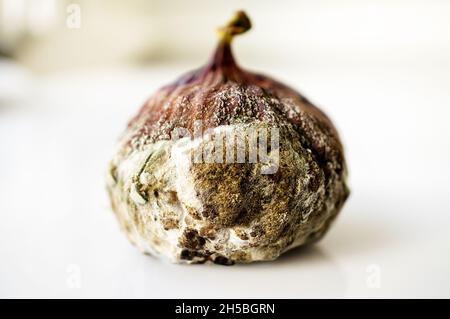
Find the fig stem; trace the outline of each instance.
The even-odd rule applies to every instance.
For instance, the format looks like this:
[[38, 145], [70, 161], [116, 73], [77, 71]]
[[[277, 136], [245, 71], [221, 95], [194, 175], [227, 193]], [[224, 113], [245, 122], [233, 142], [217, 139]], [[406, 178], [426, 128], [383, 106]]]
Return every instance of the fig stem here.
[[243, 11], [237, 11], [231, 20], [229, 21], [227, 25], [218, 29], [218, 33], [220, 40], [226, 43], [230, 43], [234, 36], [244, 33], [251, 28], [251, 22], [247, 14]]

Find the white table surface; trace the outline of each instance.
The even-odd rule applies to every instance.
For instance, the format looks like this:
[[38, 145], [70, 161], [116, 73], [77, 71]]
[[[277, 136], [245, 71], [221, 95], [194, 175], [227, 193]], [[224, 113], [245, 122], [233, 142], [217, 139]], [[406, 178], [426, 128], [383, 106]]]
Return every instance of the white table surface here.
[[129, 118], [155, 88], [177, 76], [185, 67], [151, 68], [139, 71], [128, 69], [77, 71], [45, 76], [28, 76], [24, 71], [7, 69], [5, 64], [0, 72], [0, 297], [80, 297], [215, 298], [394, 297], [450, 297], [450, 125], [450, 68], [430, 65], [413, 69], [398, 67], [355, 67], [351, 69], [305, 68], [301, 70], [280, 67], [271, 73], [301, 89], [313, 101], [320, 105], [336, 122], [346, 147], [350, 171], [351, 196], [335, 225], [324, 239], [315, 246], [290, 252], [273, 262], [227, 267], [215, 265], [175, 265], [141, 254], [127, 240], [110, 210], [104, 180], [107, 163], [113, 152], [115, 141]]

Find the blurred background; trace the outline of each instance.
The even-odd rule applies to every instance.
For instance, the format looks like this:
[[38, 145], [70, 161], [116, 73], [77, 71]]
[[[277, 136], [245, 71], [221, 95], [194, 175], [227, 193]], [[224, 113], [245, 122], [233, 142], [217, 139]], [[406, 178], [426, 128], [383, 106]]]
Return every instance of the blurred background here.
[[[446, 199], [450, 191], [450, 18], [450, 0], [266, 0], [169, 0], [94, 0], [0, 0], [0, 296], [5, 297], [324, 297], [450, 297], [450, 262], [449, 249], [450, 205]], [[252, 266], [236, 266], [228, 269], [205, 266], [182, 267], [165, 264], [141, 254], [126, 241], [110, 211], [104, 185], [104, 175], [116, 141], [129, 119], [155, 90], [187, 71], [205, 63], [216, 44], [216, 28], [224, 24], [237, 9], [245, 9], [253, 22], [252, 30], [234, 41], [235, 56], [242, 66], [268, 74], [298, 89], [331, 116], [340, 132], [347, 152], [352, 194], [335, 226], [324, 240], [306, 253], [294, 253], [278, 262]], [[260, 287], [261, 277], [267, 285]]]
[[415, 65], [419, 62], [435, 65], [448, 62], [450, 40], [448, 36], [450, 3], [444, 0], [375, 1], [367, 0], [353, 0], [283, 1], [282, 5], [269, 1], [248, 0], [244, 1], [204, 0], [183, 1], [141, 0], [122, 1], [114, 0], [79, 1], [51, 0], [0, 0], [0, 51], [3, 56], [17, 62], [35, 72], [46, 73], [70, 69], [125, 65], [148, 65], [175, 62], [202, 63], [215, 41], [214, 32], [216, 27], [225, 23], [233, 10], [240, 8], [248, 9], [254, 21], [254, 30], [239, 45], [238, 51], [241, 58], [256, 66], [284, 61], [295, 67], [310, 65], [335, 66], [364, 64], [391, 65]]

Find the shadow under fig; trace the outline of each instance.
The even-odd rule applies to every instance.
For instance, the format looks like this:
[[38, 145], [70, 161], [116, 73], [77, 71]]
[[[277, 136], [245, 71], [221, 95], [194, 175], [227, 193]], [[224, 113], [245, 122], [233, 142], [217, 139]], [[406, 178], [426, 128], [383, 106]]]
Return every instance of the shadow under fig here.
[[324, 247], [335, 255], [342, 257], [348, 257], [365, 254], [370, 254], [385, 249], [390, 248], [400, 242], [399, 234], [396, 233], [388, 221], [381, 218], [379, 219], [349, 216], [345, 218], [338, 219], [320, 243]]

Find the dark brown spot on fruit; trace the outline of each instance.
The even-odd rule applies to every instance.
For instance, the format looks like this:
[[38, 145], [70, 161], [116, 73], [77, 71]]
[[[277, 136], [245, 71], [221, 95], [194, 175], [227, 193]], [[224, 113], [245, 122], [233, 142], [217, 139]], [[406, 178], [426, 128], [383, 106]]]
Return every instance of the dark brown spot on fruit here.
[[216, 264], [225, 265], [230, 266], [228, 265], [233, 265], [234, 263], [234, 262], [225, 257], [221, 256], [216, 256], [218, 257], [215, 257], [213, 262]]
[[182, 238], [180, 239], [181, 241], [181, 245], [184, 247], [191, 249], [202, 249], [206, 242], [206, 239], [202, 237], [198, 234], [197, 230], [191, 229], [187, 229], [183, 234]]

